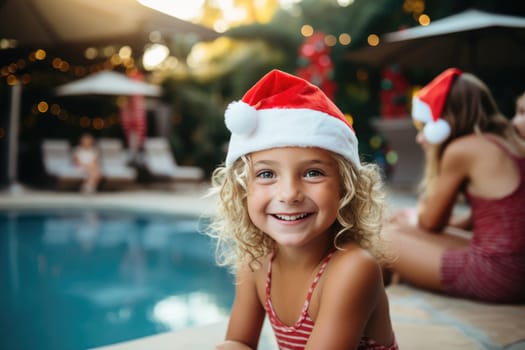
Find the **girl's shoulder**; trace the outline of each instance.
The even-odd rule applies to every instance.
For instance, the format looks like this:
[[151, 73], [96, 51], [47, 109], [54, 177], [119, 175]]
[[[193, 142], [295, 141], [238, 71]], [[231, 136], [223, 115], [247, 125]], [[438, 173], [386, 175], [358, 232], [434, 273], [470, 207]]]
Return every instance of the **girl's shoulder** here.
[[496, 135], [482, 134], [471, 134], [459, 137], [451, 141], [444, 151], [444, 157], [451, 158], [459, 158], [467, 161], [472, 159], [477, 156], [482, 157], [485, 159], [494, 155], [499, 155], [502, 151], [501, 146], [496, 145], [498, 143], [504, 147], [508, 147], [508, 143], [502, 138]]
[[381, 268], [377, 260], [366, 250], [355, 244], [350, 243], [343, 246], [343, 250], [337, 250], [334, 254], [327, 267], [325, 280], [322, 283], [322, 299], [329, 303], [333, 300], [338, 300], [341, 304], [341, 298], [346, 297], [347, 299], [346, 304], [360, 303], [363, 298], [374, 299], [384, 288]]
[[372, 277], [375, 275], [380, 276], [381, 274], [380, 264], [379, 263], [370, 252], [355, 243], [347, 243], [339, 250], [335, 251], [330, 262], [330, 268], [332, 271], [331, 275], [335, 275], [337, 279], [343, 276], [350, 278], [348, 279], [360, 278], [362, 274]]
[[510, 155], [521, 158], [521, 157], [525, 157], [525, 150], [521, 149], [520, 146], [496, 134], [485, 133], [481, 134], [472, 134], [460, 137], [450, 142], [450, 143], [445, 150], [445, 155], [448, 155], [468, 157], [478, 156], [485, 160], [493, 158], [500, 158], [503, 154]]

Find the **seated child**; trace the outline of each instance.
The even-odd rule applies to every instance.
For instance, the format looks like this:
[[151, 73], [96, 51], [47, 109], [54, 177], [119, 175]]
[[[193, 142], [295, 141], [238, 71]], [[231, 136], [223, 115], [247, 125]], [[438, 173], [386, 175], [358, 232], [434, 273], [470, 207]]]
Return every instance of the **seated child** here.
[[92, 193], [96, 191], [101, 178], [99, 163], [99, 156], [98, 151], [95, 146], [95, 140], [91, 134], [85, 133], [80, 137], [79, 145], [74, 148], [73, 153], [73, 160], [74, 164], [85, 172], [86, 176], [82, 186], [82, 192], [87, 193]]

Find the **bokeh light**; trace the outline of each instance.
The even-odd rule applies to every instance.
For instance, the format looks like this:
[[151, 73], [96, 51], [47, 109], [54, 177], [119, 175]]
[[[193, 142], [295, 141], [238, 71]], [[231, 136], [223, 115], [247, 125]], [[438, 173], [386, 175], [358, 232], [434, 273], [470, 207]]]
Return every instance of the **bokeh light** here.
[[169, 55], [169, 49], [167, 46], [160, 44], [152, 44], [145, 50], [142, 61], [143, 61], [143, 65], [146, 70], [152, 70], [163, 62]]
[[391, 150], [387, 152], [385, 157], [388, 164], [393, 165], [394, 165], [397, 163], [399, 158], [397, 152]]
[[367, 38], [367, 41], [370, 46], [377, 46], [379, 44], [380, 40], [378, 35], [374, 34], [370, 34]]
[[427, 26], [429, 25], [431, 21], [429, 16], [427, 14], [423, 14], [419, 16], [418, 19], [419, 24], [423, 26]]
[[301, 27], [301, 33], [304, 37], [308, 37], [312, 36], [314, 32], [314, 28], [310, 25], [306, 24]]
[[342, 45], [349, 45], [351, 41], [351, 36], [347, 33], [343, 33], [339, 35], [339, 43]]
[[43, 101], [42, 101], [37, 104], [37, 110], [41, 113], [46, 113], [48, 110], [49, 106], [47, 102]]

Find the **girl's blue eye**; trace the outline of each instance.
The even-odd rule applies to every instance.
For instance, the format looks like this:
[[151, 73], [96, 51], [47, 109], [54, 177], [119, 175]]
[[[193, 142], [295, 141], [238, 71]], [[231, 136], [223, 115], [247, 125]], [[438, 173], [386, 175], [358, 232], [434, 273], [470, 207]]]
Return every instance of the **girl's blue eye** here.
[[323, 174], [322, 172], [318, 170], [312, 169], [313, 170], [308, 170], [305, 175], [305, 177], [313, 177], [322, 176]]
[[256, 174], [256, 177], [264, 179], [268, 179], [273, 178], [273, 172], [266, 170], [265, 171], [261, 171]]

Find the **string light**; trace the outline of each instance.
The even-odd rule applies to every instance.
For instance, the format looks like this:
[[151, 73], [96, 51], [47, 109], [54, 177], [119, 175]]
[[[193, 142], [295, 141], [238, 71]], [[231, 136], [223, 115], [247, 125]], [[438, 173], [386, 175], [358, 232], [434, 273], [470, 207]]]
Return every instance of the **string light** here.
[[[135, 61], [131, 55], [131, 48], [128, 46], [124, 46], [117, 52], [115, 51], [110, 57], [99, 63], [95, 63], [90, 65], [73, 65], [68, 61], [59, 57], [50, 57], [46, 51], [42, 49], [38, 49], [29, 53], [26, 58], [19, 58], [0, 67], [0, 79], [5, 81], [6, 85], [10, 86], [19, 83], [26, 85], [30, 84], [32, 80], [32, 74], [23, 71], [30, 69], [36, 64], [47, 64], [54, 70], [63, 74], [67, 74], [72, 75], [76, 78], [84, 76], [90, 73], [95, 73], [102, 70], [113, 69], [119, 66], [125, 67], [126, 71], [136, 70]], [[120, 118], [118, 113], [113, 113], [105, 117], [99, 116], [95, 116], [79, 115], [68, 112], [63, 106], [58, 103], [50, 103], [46, 101], [40, 100], [32, 106], [31, 110], [27, 115], [22, 117], [22, 124], [24, 127], [31, 128], [36, 126], [39, 119], [43, 117], [51, 117], [56, 120], [69, 125], [86, 129], [99, 130], [108, 129], [116, 126], [120, 127]], [[94, 48], [88, 48], [86, 51], [96, 54], [92, 58], [96, 58], [98, 51]], [[5, 130], [0, 129], [0, 139], [5, 138]], [[106, 51], [110, 52], [111, 48]]]
[[383, 143], [381, 137], [377, 135], [375, 135], [370, 138], [369, 143], [372, 149], [379, 149]]
[[346, 120], [347, 120], [350, 125], [353, 125], [354, 120], [352, 115], [348, 113], [345, 113], [344, 115]]
[[387, 152], [385, 158], [388, 164], [393, 165], [397, 163], [399, 158], [399, 157], [396, 151], [391, 150]]
[[377, 46], [379, 44], [380, 40], [378, 35], [374, 34], [370, 34], [367, 38], [367, 41], [370, 46]]
[[427, 26], [429, 25], [431, 21], [429, 16], [427, 14], [423, 14], [419, 16], [418, 19], [419, 24], [423, 26]]
[[351, 36], [347, 33], [343, 33], [339, 35], [339, 43], [342, 45], [349, 45], [351, 41]]
[[305, 37], [310, 37], [314, 32], [314, 28], [310, 25], [306, 24], [301, 27], [301, 34]]
[[333, 35], [326, 35], [324, 39], [324, 41], [326, 45], [331, 47], [336, 45], [337, 43], [337, 38]]

